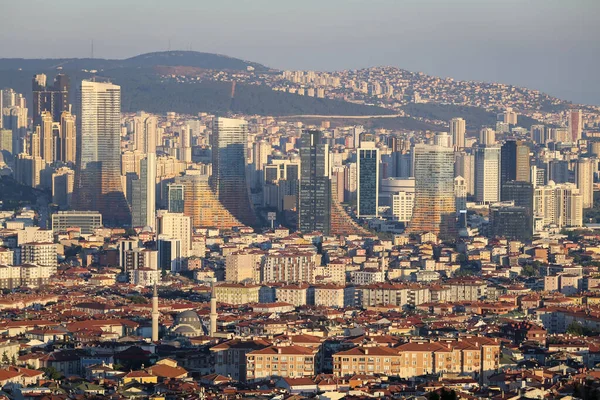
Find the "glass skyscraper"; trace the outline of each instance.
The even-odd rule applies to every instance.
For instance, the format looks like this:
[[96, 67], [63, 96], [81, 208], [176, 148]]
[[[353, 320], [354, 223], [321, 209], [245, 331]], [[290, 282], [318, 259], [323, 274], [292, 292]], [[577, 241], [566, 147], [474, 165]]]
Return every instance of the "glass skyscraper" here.
[[361, 146], [358, 150], [357, 159], [358, 181], [357, 190], [357, 213], [358, 217], [369, 216], [377, 217], [378, 213], [379, 174], [379, 150], [375, 147], [374, 142], [362, 142]]
[[121, 131], [120, 114], [121, 99], [120, 87], [110, 83], [83, 80], [78, 93], [79, 116], [78, 121], [77, 160], [73, 208], [83, 211], [99, 211], [102, 215], [105, 226], [122, 226], [131, 224], [131, 214], [129, 206], [123, 192], [120, 174], [120, 135]]
[[456, 219], [454, 185], [454, 156], [453, 149], [446, 147], [422, 144], [417, 144], [414, 148], [415, 194], [413, 214], [408, 231], [412, 233], [422, 233], [431, 232], [436, 234], [442, 239], [454, 239], [456, 234]]
[[299, 193], [298, 228], [303, 233], [318, 231], [326, 235], [330, 234], [331, 222], [331, 193], [329, 173], [329, 154], [328, 145], [322, 143], [322, 132], [315, 130], [307, 130], [302, 133], [300, 148], [301, 166], [300, 188]]
[[243, 120], [218, 117], [213, 120], [212, 143], [212, 176], [211, 185], [220, 202], [234, 217], [247, 226], [254, 226], [256, 221], [249, 194], [246, 178], [246, 171], [248, 126], [247, 122]]

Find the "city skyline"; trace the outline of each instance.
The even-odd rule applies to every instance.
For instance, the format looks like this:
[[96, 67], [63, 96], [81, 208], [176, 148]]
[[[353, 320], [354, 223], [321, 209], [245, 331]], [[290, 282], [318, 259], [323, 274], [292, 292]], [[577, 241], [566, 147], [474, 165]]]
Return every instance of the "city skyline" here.
[[[530, 82], [532, 69], [537, 81], [584, 97], [595, 91], [595, 49], [587, 36], [600, 8], [583, 1], [450, 0], [340, 0], [291, 2], [224, 0], [154, 2], [106, 0], [98, 4], [73, 0], [11, 2], [0, 30], [0, 58], [10, 52], [45, 54], [80, 51], [94, 39], [94, 59], [0, 59], [0, 400], [64, 399], [284, 399], [505, 400], [509, 399], [584, 400], [600, 398], [600, 106], [575, 104], [533, 89], [502, 83], [498, 74]], [[108, 42], [115, 57], [168, 38], [168, 47], [180, 46], [178, 37], [191, 37], [188, 49], [201, 44], [266, 64], [195, 51], [163, 51], [122, 60], [104, 60]], [[492, 76], [491, 82], [465, 81], [387, 66], [326, 72], [307, 67], [380, 63], [386, 60], [434, 69]], [[291, 66], [276, 71], [278, 60]]]

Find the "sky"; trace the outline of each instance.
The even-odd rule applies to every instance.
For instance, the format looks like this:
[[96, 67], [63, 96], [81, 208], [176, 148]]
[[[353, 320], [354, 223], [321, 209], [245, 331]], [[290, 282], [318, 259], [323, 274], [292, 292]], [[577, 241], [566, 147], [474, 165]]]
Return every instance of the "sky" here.
[[0, 0], [0, 58], [36, 58], [89, 57], [93, 39], [95, 58], [125, 58], [147, 52], [167, 50], [192, 50], [218, 53], [261, 63], [273, 68], [329, 71], [386, 65], [457, 79], [507, 83], [537, 89], [575, 103], [600, 104], [600, 0], [167, 0]]

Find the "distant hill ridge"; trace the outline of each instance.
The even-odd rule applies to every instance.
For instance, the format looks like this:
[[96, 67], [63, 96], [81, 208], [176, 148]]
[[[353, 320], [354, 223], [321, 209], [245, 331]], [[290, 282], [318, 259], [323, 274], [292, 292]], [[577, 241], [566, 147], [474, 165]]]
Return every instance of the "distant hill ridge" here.
[[165, 66], [186, 66], [209, 69], [226, 70], [246, 70], [248, 66], [258, 70], [270, 70], [266, 66], [256, 63], [218, 54], [192, 51], [181, 51], [168, 51], [147, 53], [120, 60], [96, 58], [68, 58], [46, 59], [0, 58], [0, 70], [19, 70], [36, 71], [52, 69], [60, 67], [66, 70], [75, 70], [79, 69], [96, 70], [120, 68], [127, 68]]

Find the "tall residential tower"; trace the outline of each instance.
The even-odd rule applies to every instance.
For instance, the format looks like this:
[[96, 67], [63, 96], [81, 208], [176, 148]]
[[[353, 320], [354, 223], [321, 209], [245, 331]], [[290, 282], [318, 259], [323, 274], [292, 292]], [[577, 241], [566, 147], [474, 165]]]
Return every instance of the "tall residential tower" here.
[[121, 98], [120, 87], [111, 83], [83, 80], [78, 95], [79, 99], [77, 152], [76, 153], [77, 160], [73, 208], [84, 211], [98, 211], [102, 214], [104, 223], [108, 226], [128, 226], [131, 222], [131, 213], [122, 188], [120, 173], [120, 135], [121, 131], [120, 114]]

